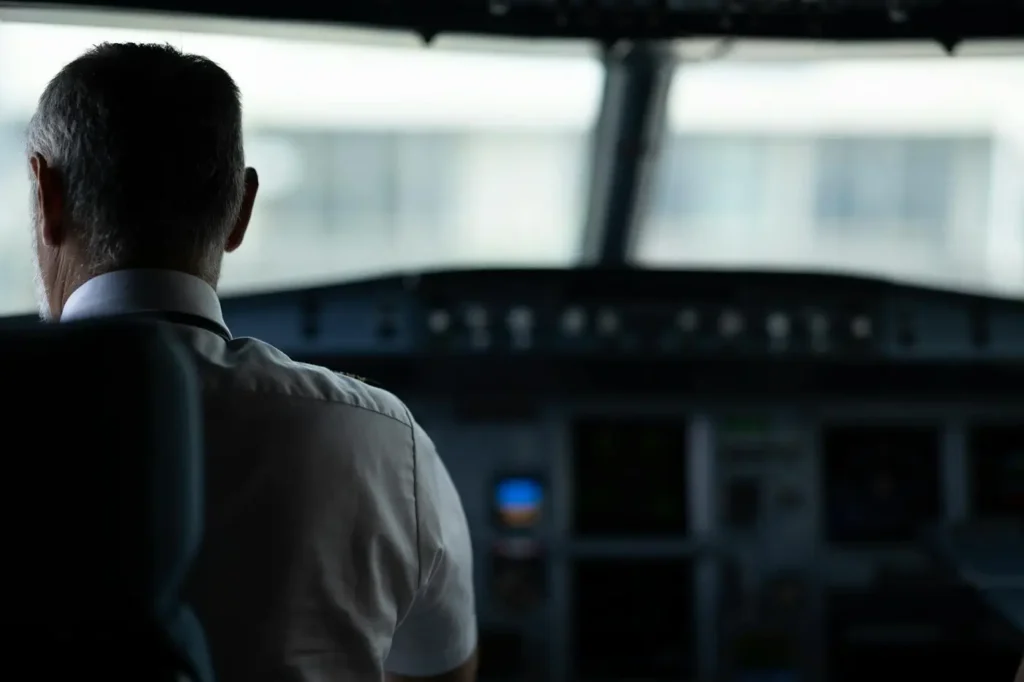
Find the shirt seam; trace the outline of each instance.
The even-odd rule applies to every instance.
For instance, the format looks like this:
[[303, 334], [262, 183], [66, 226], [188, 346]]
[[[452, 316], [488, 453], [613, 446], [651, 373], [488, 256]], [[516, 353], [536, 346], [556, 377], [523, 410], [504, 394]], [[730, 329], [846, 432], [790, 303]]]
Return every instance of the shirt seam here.
[[[230, 386], [232, 387], [204, 387], [204, 392], [208, 391], [212, 393], [225, 393], [238, 392], [263, 397], [270, 397], [279, 399], [312, 401], [342, 407], [346, 407], [360, 410], [389, 419], [403, 426], [412, 428], [410, 421], [374, 407], [323, 396], [313, 396], [297, 394], [290, 394], [272, 390], [258, 389], [246, 387]], [[415, 441], [414, 440], [413, 450], [415, 454]]]
[[424, 582], [423, 571], [420, 513], [419, 484], [419, 463], [415, 423], [410, 412], [406, 409], [409, 420], [409, 425], [412, 442], [411, 452], [412, 456], [413, 502], [417, 564], [417, 591], [422, 588]]

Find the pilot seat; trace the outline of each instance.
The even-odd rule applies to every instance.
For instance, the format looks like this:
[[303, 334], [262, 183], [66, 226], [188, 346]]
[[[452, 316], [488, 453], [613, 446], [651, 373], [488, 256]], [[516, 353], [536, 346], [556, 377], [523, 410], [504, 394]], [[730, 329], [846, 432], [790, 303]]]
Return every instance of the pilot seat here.
[[200, 543], [202, 519], [202, 444], [198, 390], [188, 355], [159, 323], [97, 321], [56, 325], [38, 325], [0, 331], [0, 360], [5, 368], [3, 387], [9, 405], [3, 410], [2, 452], [7, 493], [1, 496], [6, 529], [3, 533], [6, 593], [0, 607], [5, 623], [6, 668], [36, 680], [65, 679], [97, 674], [107, 680], [212, 682], [212, 672], [201, 626], [181, 598], [182, 585]]

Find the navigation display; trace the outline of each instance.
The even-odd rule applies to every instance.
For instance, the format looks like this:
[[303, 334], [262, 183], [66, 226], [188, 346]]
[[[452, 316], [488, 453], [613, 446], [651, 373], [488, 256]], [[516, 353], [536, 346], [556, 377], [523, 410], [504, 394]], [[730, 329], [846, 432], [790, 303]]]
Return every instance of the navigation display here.
[[973, 516], [980, 518], [1024, 518], [1024, 427], [1014, 426], [989, 426], [975, 428], [969, 435], [969, 448]]
[[573, 436], [573, 512], [574, 530], [578, 535], [665, 536], [686, 534], [688, 521], [686, 487], [686, 430], [683, 417], [666, 420], [638, 419], [593, 419], [576, 422]]
[[940, 508], [939, 481], [939, 435], [936, 429], [924, 427], [860, 426], [842, 426], [823, 429], [821, 439], [823, 460], [827, 540], [836, 543], [883, 543], [915, 540], [924, 526], [938, 519]]

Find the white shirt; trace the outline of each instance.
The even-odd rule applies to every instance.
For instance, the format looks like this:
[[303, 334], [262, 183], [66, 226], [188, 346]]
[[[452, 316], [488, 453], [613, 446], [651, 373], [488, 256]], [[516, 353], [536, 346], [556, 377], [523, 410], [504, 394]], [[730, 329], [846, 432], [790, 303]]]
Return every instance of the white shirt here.
[[402, 402], [390, 393], [320, 367], [294, 362], [277, 349], [254, 339], [231, 339], [214, 289], [197, 277], [170, 271], [130, 270], [104, 274], [85, 283], [68, 298], [61, 321], [148, 311], [170, 311], [204, 318], [206, 326], [174, 325], [195, 355], [203, 388], [207, 472], [205, 539], [187, 595], [204, 624], [218, 678], [223, 682], [378, 682], [386, 671], [417, 676], [435, 675], [458, 667], [473, 653], [477, 638], [469, 531], [458, 493], [432, 443]]

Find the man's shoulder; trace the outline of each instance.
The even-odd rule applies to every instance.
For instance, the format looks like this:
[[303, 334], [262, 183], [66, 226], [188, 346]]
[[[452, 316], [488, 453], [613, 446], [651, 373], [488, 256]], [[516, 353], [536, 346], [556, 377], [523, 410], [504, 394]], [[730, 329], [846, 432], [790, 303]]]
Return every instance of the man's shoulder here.
[[274, 346], [253, 338], [237, 338], [225, 345], [196, 347], [200, 360], [200, 372], [207, 390], [231, 390], [301, 401], [306, 400], [345, 406], [388, 417], [409, 427], [413, 427], [413, 419], [409, 410], [401, 400], [387, 390], [371, 385], [363, 378], [323, 367], [294, 360]]

